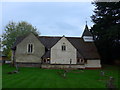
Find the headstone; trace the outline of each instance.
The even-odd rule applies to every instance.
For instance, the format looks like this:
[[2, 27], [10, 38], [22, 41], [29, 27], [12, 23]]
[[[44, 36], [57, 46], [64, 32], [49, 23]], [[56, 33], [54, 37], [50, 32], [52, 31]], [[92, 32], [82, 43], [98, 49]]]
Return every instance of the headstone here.
[[115, 90], [116, 86], [115, 88], [115, 82], [114, 84], [115, 79], [113, 77], [109, 77], [109, 79], [106, 85], [106, 87], [110, 90]]
[[64, 70], [63, 77], [66, 78], [66, 76], [67, 70]]
[[101, 76], [105, 76], [105, 72], [103, 71], [101, 71], [100, 74]]
[[66, 77], [66, 73], [64, 73], [63, 76]]
[[100, 71], [100, 77], [99, 81], [102, 81], [104, 76], [105, 76], [105, 72], [104, 71]]
[[19, 71], [18, 66], [16, 63], [15, 67], [16, 65], [16, 71]]

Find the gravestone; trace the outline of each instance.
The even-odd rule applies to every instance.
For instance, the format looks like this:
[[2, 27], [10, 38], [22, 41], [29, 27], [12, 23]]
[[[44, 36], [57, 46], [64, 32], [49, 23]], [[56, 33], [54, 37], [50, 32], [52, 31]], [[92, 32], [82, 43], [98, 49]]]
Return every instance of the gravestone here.
[[107, 82], [106, 87], [110, 90], [115, 90], [116, 86], [115, 85], [115, 81], [114, 83], [115, 79], [114, 78], [110, 76], [108, 81]]
[[16, 63], [15, 68], [16, 66], [16, 71], [19, 71], [18, 65]]
[[105, 72], [103, 71], [101, 71], [100, 74], [100, 76], [105, 76]]
[[66, 76], [67, 70], [64, 70], [63, 77], [66, 78]]
[[102, 81], [104, 76], [105, 76], [105, 72], [104, 71], [100, 71], [100, 77], [99, 81]]

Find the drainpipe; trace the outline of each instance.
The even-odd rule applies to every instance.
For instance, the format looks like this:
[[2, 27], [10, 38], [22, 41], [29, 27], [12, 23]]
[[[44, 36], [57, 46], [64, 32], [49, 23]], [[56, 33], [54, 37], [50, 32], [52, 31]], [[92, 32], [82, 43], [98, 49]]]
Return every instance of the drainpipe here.
[[71, 68], [72, 59], [70, 59], [70, 67], [68, 68]]

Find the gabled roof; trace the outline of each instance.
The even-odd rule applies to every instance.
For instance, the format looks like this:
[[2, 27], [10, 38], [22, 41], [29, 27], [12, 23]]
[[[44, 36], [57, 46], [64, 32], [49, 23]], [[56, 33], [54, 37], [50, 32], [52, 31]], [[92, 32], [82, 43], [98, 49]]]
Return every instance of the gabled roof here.
[[41, 42], [47, 49], [51, 49], [51, 47], [55, 45], [61, 38], [62, 37], [56, 37], [44, 36], [40, 36], [38, 37]]
[[79, 38], [69, 37], [67, 38], [71, 43], [78, 51], [83, 57], [83, 58], [88, 59], [97, 59], [101, 57], [99, 55], [97, 49], [94, 43], [95, 42], [84, 42], [83, 38]]
[[84, 30], [84, 31], [82, 35], [82, 37], [85, 36], [92, 36], [92, 35], [88, 28], [87, 23]]
[[13, 50], [15, 50], [17, 45], [25, 38], [30, 34], [27, 34], [22, 36], [17, 37], [15, 42], [11, 48]]
[[79, 58], [83, 59], [84, 58], [77, 50], [77, 58]]
[[[94, 43], [95, 42], [84, 42], [83, 38], [77, 37], [64, 37], [67, 38], [70, 43], [77, 49], [77, 56], [78, 58], [91, 59], [99, 59], [100, 57], [97, 51], [97, 49]], [[50, 36], [52, 37], [48, 36], [41, 36], [37, 37], [40, 41], [47, 49], [48, 51], [43, 55], [44, 59], [46, 56], [46, 58], [50, 57], [50, 51], [51, 47], [55, 45], [62, 37], [54, 37]], [[22, 36], [24, 37], [18, 37], [12, 48], [14, 49], [17, 45], [18, 44], [27, 36]]]
[[48, 51], [41, 57], [44, 58], [50, 58], [50, 51]]
[[38, 37], [40, 36], [38, 36], [31, 32], [31, 33], [26, 34], [22, 36], [17, 37], [16, 40], [11, 48], [13, 50], [15, 50], [17, 45], [24, 39], [29, 35], [32, 34], [36, 36], [36, 38], [40, 39]]

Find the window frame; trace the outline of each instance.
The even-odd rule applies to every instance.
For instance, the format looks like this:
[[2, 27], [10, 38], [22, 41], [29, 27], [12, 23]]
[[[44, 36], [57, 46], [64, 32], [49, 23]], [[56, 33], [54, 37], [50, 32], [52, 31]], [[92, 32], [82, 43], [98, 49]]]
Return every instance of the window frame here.
[[61, 48], [62, 51], [66, 51], [66, 45], [62, 45]]
[[81, 64], [85, 63], [85, 60], [83, 59], [77, 58], [77, 64]]
[[34, 44], [33, 43], [29, 43], [28, 45], [27, 43], [27, 53], [29, 54], [33, 54], [34, 52]]

